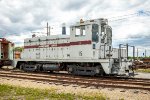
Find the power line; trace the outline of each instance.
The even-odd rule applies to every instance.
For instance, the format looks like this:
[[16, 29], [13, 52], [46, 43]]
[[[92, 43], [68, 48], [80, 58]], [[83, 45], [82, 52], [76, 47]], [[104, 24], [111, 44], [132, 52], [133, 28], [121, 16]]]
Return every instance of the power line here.
[[120, 20], [124, 20], [128, 18], [135, 17], [133, 16], [138, 15], [138, 13], [134, 13], [132, 14], [131, 14], [120, 16], [109, 18], [107, 19], [111, 22]]
[[120, 16], [119, 16], [108, 18], [109, 22], [122, 21], [127, 19], [130, 18], [141, 16], [150, 16], [150, 11], [147, 11], [141, 10], [136, 13], [128, 14]]

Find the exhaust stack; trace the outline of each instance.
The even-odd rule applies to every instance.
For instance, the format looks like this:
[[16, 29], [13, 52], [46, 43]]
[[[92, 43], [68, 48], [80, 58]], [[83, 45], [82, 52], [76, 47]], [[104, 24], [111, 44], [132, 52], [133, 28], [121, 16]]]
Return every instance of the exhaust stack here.
[[66, 35], [66, 26], [64, 22], [62, 25], [62, 35]]

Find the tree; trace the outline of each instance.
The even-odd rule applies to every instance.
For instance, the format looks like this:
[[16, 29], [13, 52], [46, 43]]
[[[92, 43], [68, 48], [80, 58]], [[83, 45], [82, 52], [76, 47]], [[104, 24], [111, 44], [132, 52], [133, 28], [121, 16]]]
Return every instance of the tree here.
[[17, 50], [18, 52], [22, 52], [24, 48], [22, 47], [15, 47], [14, 49], [15, 53]]

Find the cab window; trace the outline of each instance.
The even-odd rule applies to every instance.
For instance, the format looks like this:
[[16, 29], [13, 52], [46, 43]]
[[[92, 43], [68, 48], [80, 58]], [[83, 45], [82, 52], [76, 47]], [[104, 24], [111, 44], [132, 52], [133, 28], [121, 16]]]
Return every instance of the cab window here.
[[85, 36], [85, 25], [81, 25], [83, 26], [79, 26], [75, 27], [76, 31], [75, 37], [76, 36]]
[[104, 42], [105, 37], [104, 39], [105, 36], [105, 32], [104, 34], [105, 30], [105, 26], [104, 28], [105, 25], [103, 23], [101, 26], [101, 36], [104, 38], [101, 39], [101, 43], [105, 43]]
[[92, 41], [94, 42], [98, 42], [99, 40], [99, 26], [97, 24], [93, 24], [92, 27]]
[[107, 42], [110, 46], [112, 43], [112, 30], [109, 26], [109, 28], [106, 28], [107, 36]]

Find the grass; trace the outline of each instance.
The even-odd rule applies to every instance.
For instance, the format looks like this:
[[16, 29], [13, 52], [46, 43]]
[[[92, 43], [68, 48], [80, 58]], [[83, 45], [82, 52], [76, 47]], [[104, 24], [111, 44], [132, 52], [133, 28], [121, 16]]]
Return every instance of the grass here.
[[139, 69], [135, 71], [139, 72], [150, 73], [150, 68], [148, 69]]
[[57, 93], [57, 91], [53, 89], [51, 90], [38, 89], [28, 88], [13, 86], [8, 85], [0, 84], [0, 100], [2, 99], [3, 100], [3, 99], [8, 100], [16, 100], [21, 99], [25, 100], [23, 99], [28, 100], [40, 100], [44, 99], [49, 100], [79, 100], [77, 99], [84, 100], [106, 100], [106, 99], [102, 94], [94, 95], [96, 96], [91, 95], [93, 96], [87, 95], [89, 96], [77, 95], [69, 93]]

